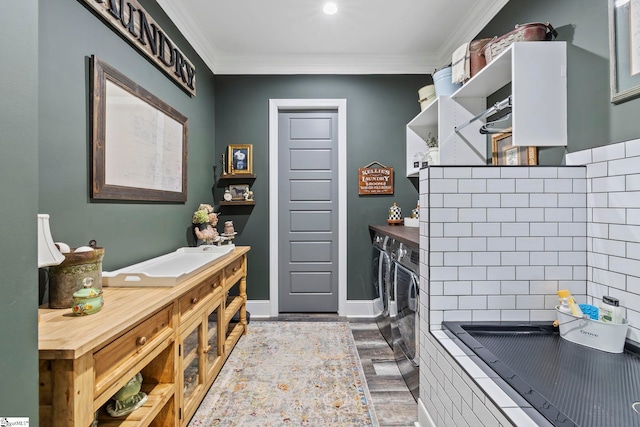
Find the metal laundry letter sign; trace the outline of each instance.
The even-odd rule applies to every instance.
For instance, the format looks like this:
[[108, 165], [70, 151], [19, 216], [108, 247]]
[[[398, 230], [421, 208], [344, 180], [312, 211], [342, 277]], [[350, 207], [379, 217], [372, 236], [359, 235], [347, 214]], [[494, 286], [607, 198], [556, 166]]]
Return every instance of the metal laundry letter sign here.
[[196, 92], [195, 69], [193, 65], [164, 32], [146, 12], [136, 0], [80, 0], [90, 7], [105, 21], [156, 64], [191, 95], [195, 96]]

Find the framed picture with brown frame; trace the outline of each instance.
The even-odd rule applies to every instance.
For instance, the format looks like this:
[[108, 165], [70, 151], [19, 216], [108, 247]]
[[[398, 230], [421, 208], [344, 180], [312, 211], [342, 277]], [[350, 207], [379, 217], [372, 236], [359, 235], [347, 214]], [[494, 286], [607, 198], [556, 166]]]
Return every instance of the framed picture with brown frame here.
[[108, 64], [93, 55], [91, 61], [92, 76], [91, 99], [92, 165], [91, 177], [92, 181], [91, 198], [121, 201], [185, 202], [187, 198], [187, 118], [176, 110]]
[[517, 165], [532, 166], [537, 165], [537, 147], [514, 146], [512, 142], [512, 136], [511, 129], [509, 129], [504, 133], [496, 134], [492, 136], [492, 164], [499, 166], [513, 166]]
[[235, 145], [229, 145], [227, 151], [227, 172], [232, 175], [253, 175], [252, 148], [252, 144], [237, 144]]

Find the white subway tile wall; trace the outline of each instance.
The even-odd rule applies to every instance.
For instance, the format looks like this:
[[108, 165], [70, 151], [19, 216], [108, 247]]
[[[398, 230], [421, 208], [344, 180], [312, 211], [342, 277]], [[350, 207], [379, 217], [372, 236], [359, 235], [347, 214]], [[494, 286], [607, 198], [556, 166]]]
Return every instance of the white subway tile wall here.
[[604, 294], [619, 298], [625, 316], [631, 324], [627, 338], [640, 344], [640, 174], [640, 140], [631, 140], [566, 155], [567, 164], [585, 164], [587, 168], [587, 234], [586, 238], [587, 254], [587, 298], [589, 303], [598, 305]]
[[441, 331], [441, 323], [446, 320], [477, 321], [547, 321], [555, 319], [558, 289], [568, 289], [581, 302], [597, 305], [605, 294], [618, 298], [631, 325], [628, 336], [630, 340], [640, 343], [640, 139], [567, 154], [565, 167], [432, 167], [420, 171], [421, 237], [421, 311], [429, 314], [421, 316], [421, 401], [437, 426], [460, 425], [539, 425], [526, 414], [531, 411], [519, 407]]
[[[562, 286], [571, 288], [580, 302], [586, 302], [586, 251], [587, 221], [586, 171], [584, 167], [481, 167], [432, 167], [424, 172], [424, 183], [428, 182], [428, 191], [422, 195], [424, 207], [429, 209], [428, 226], [423, 228], [429, 240], [428, 269], [432, 284], [437, 283], [443, 295], [431, 298], [431, 314], [446, 320], [533, 320], [552, 320], [556, 317], [554, 306], [546, 303], [544, 296], [538, 293], [542, 283], [551, 296]], [[619, 230], [620, 233], [640, 232], [640, 227], [636, 230]], [[431, 322], [430, 329], [439, 329], [441, 325]], [[422, 259], [427, 261], [426, 250]], [[490, 314], [481, 312], [490, 309]]]

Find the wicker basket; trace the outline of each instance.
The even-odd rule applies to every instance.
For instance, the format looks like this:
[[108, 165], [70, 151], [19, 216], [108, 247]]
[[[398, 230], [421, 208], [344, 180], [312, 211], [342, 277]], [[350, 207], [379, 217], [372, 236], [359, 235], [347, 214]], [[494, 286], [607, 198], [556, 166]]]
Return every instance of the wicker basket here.
[[512, 44], [519, 41], [537, 41], [552, 40], [557, 37], [557, 33], [550, 23], [538, 23], [516, 24], [515, 29], [504, 35], [499, 37], [495, 37], [488, 43], [484, 46], [484, 54], [487, 64], [489, 63], [503, 51]]

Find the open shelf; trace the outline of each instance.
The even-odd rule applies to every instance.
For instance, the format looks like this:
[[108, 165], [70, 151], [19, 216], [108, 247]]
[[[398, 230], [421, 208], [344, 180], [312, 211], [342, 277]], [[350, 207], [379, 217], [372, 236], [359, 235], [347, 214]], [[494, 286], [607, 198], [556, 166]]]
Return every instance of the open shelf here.
[[253, 179], [257, 178], [255, 174], [228, 174], [226, 175], [220, 175], [219, 180], [233, 180], [235, 179], [240, 180]]
[[239, 296], [229, 297], [227, 301], [227, 305], [225, 309], [224, 316], [224, 320], [227, 324], [232, 318], [235, 313], [240, 309], [244, 302], [244, 298]]
[[234, 347], [237, 342], [243, 334], [245, 330], [245, 326], [240, 323], [236, 323], [234, 324], [230, 324], [227, 328], [227, 333], [224, 346], [226, 352], [230, 352]]
[[454, 93], [451, 96], [452, 99], [484, 97], [488, 96], [512, 81], [512, 55], [515, 44], [512, 44], [501, 53]]
[[219, 204], [221, 206], [253, 206], [255, 205], [255, 201], [251, 200], [253, 201], [220, 201]]
[[420, 130], [427, 127], [438, 127], [438, 114], [439, 96], [424, 110], [423, 110], [413, 119], [406, 125], [415, 131], [424, 139], [428, 138], [426, 134], [423, 135]]
[[158, 415], [170, 401], [174, 395], [174, 384], [146, 384], [143, 382], [142, 387], [142, 391], [148, 395], [147, 401], [142, 406], [126, 416], [121, 418], [112, 418], [106, 411], [106, 406], [100, 409], [98, 418], [99, 420], [98, 425], [102, 427], [104, 426], [111, 427], [145, 427], [151, 425]]
[[529, 41], [513, 43], [450, 96], [442, 95], [412, 119], [406, 126], [406, 154], [407, 176], [418, 176], [420, 170], [414, 164], [428, 150], [426, 142], [430, 133], [438, 138], [440, 165], [467, 165], [486, 164], [491, 157], [487, 154], [487, 136], [479, 132], [484, 120], [477, 118], [487, 111], [487, 100], [499, 90], [511, 83], [511, 110], [512, 146], [532, 147], [567, 146], [567, 49], [565, 41]]

